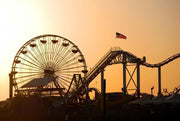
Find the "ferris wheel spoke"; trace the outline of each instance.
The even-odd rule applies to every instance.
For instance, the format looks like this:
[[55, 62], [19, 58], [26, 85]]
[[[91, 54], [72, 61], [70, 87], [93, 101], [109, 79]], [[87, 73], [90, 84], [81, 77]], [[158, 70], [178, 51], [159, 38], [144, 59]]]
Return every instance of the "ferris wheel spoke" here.
[[56, 74], [60, 76], [62, 75], [66, 76], [71, 77], [71, 80], [73, 75], [73, 74], [60, 73], [61, 74]]
[[74, 53], [72, 53], [67, 56], [65, 58], [66, 61], [65, 62], [72, 58], [75, 58], [76, 57]]
[[31, 58], [29, 55], [25, 54], [25, 58], [26, 57], [32, 61], [33, 62], [39, 65], [42, 64], [40, 63], [35, 59]]
[[[63, 47], [60, 45], [62, 44], [58, 38], [56, 37], [55, 36], [54, 40], [58, 40], [58, 42], [54, 44], [56, 46], [51, 48], [53, 48], [53, 54], [54, 52], [53, 57], [53, 59], [51, 60], [55, 61], [55, 58], [57, 54], [60, 54], [56, 51], [59, 50], [59, 48]], [[60, 50], [61, 50], [62, 49], [60, 49]]]
[[60, 86], [62, 88], [66, 89], [66, 88], [61, 82], [57, 80], [57, 82]]
[[[49, 40], [46, 44], [45, 49], [45, 54], [48, 62], [50, 62], [50, 53], [49, 44], [50, 46]], [[50, 38], [47, 38], [48, 41]]]
[[64, 79], [60, 79], [59, 78], [58, 83], [61, 83], [66, 90], [67, 90], [70, 84], [70, 83], [65, 82]]
[[[47, 62], [48, 62], [46, 55], [46, 50], [47, 52], [46, 48], [47, 44], [46, 46], [47, 43], [44, 43], [43, 45], [42, 43], [40, 47], [42, 47], [38, 49], [41, 51], [42, 55], [42, 57], [44, 61], [43, 61], [45, 66], [47, 66]], [[44, 38], [43, 39], [44, 41]]]
[[18, 79], [27, 77], [31, 77], [39, 75], [43, 75], [45, 73], [40, 73], [36, 74], [32, 74], [30, 75], [20, 76], [13, 79]]
[[35, 49], [38, 51], [39, 55], [38, 57], [41, 58], [40, 61], [41, 59], [44, 66], [47, 65], [45, 63], [45, 59], [43, 55], [42, 48], [43, 50], [42, 44], [40, 44], [39, 40], [38, 42], [39, 46]]
[[65, 79], [65, 78], [61, 76], [57, 77], [61, 79], [64, 81], [65, 81], [65, 82], [70, 84], [72, 82], [68, 81], [68, 79]]
[[71, 80], [73, 79], [65, 75], [63, 75], [62, 74], [58, 77], [62, 77], [69, 80]]
[[[70, 54], [62, 59], [63, 60], [59, 61], [61, 64], [62, 66], [63, 62], [65, 62], [71, 58], [75, 57], [74, 56], [74, 54], [70, 53], [72, 54]], [[59, 65], [58, 62], [57, 65]], [[75, 59], [74, 61], [76, 61]]]
[[63, 71], [60, 70], [56, 72], [65, 73], [81, 73], [83, 71], [75, 71], [77, 70], [73, 71]]
[[73, 54], [71, 50], [67, 50], [63, 57], [63, 59], [66, 59], [70, 57], [73, 57], [74, 53]]
[[63, 67], [65, 68], [60, 69], [60, 71], [69, 70], [80, 68], [85, 67], [83, 66], [74, 66], [76, 67], [71, 67], [67, 68]]
[[[55, 63], [58, 59], [60, 54], [58, 53], [61, 53], [63, 49], [63, 45], [62, 47], [60, 44], [59, 49], [55, 55], [54, 60]], [[60, 55], [60, 57], [61, 57], [61, 56]]]
[[59, 58], [58, 56], [59, 60], [58, 59], [53, 61], [58, 65], [58, 64], [62, 62], [60, 61], [59, 61], [61, 57], [61, 61], [63, 59], [60, 55]]
[[34, 58], [34, 60], [38, 61], [38, 63], [43, 65], [42, 62], [40, 62], [38, 58], [34, 56], [36, 55], [32, 54], [33, 53], [29, 51], [30, 55]]
[[[24, 72], [16, 72], [19, 74], [20, 73], [24, 74], [33, 73], [40, 73], [38, 72], [26, 72], [22, 71]], [[41, 73], [43, 73], [42, 71]]]
[[17, 84], [19, 84], [17, 85], [24, 83], [25, 83], [31, 79], [29, 78], [27, 79], [20, 80]]
[[[49, 49], [49, 41], [46, 43], [45, 49], [45, 53], [47, 61], [48, 62], [50, 62], [49, 52], [50, 54]], [[49, 40], [49, 39], [48, 37], [47, 40]]]
[[71, 53], [72, 55], [72, 52], [68, 49], [67, 49], [64, 54], [63, 56], [62, 54], [63, 59], [67, 58]]
[[58, 64], [58, 68], [59, 68], [64, 65], [68, 64], [75, 61], [76, 62], [77, 62], [78, 56], [73, 58], [72, 57], [68, 59], [70, 60], [66, 61], [65, 61], [59, 65]]
[[67, 58], [67, 61], [65, 61], [62, 63], [57, 64], [57, 68], [61, 68], [62, 66], [72, 62], [75, 61], [77, 62], [78, 55], [77, 57], [70, 56], [70, 58]]
[[68, 84], [67, 84], [63, 82], [62, 83], [62, 79], [58, 79], [60, 80], [57, 80], [58, 84], [62, 85], [60, 86], [66, 89], [67, 91]]
[[43, 70], [44, 69], [36, 66], [34, 66], [27, 64], [21, 62], [21, 65], [27, 66], [32, 68], [41, 69]]
[[[64, 84], [69, 88], [71, 82], [66, 79], [62, 77], [59, 77], [62, 83]], [[75, 86], [73, 82], [72, 84], [74, 86]]]
[[59, 77], [59, 78], [63, 84], [65, 84], [68, 88], [71, 82], [66, 79], [65, 79], [61, 77]]
[[[51, 51], [50, 47], [51, 49], [50, 45], [52, 44], [48, 43], [47, 44], [47, 49], [48, 53], [47, 51], [48, 59], [48, 61], [51, 61]], [[50, 39], [49, 37], [48, 39]]]
[[78, 65], [79, 62], [77, 61], [73, 62], [75, 63], [71, 63], [67, 65], [68, 64], [64, 64], [60, 67], [62, 68], [66, 67], [70, 67], [74, 65]]
[[34, 69], [30, 68], [19, 67], [15, 67], [15, 69], [20, 69], [24, 71], [24, 70], [33, 71], [39, 71], [41, 69], [36, 69], [32, 68]]
[[73, 78], [73, 74], [61, 73], [60, 74], [56, 74], [58, 77], [63, 76], [61, 77], [66, 77], [71, 80]]
[[[32, 77], [24, 77], [26, 78], [22, 78], [22, 79], [18, 81], [18, 84], [26, 83], [27, 81], [31, 81], [32, 79]], [[37, 77], [38, 79], [38, 76], [34, 76]]]
[[68, 47], [63, 47], [62, 51], [61, 52], [61, 56], [63, 56], [66, 51], [67, 51]]
[[53, 61], [57, 64], [61, 63], [63, 59], [62, 55], [58, 54], [60, 55], [58, 55], [56, 60]]
[[61, 62], [60, 63], [68, 56], [65, 55], [70, 53], [69, 50], [67, 50], [63, 49], [65, 50], [60, 56], [60, 53], [57, 61], [57, 62]]
[[34, 47], [31, 49], [33, 53], [34, 57], [36, 57], [41, 63], [42, 61], [42, 59], [40, 55], [39, 57], [40, 53], [37, 53], [37, 50], [38, 46], [37, 46], [35, 47]]
[[38, 51], [39, 47], [38, 45], [36, 48], [32, 48], [32, 50], [35, 55], [34, 57], [37, 58], [37, 59], [40, 63], [41, 65], [45, 66], [45, 63], [43, 59], [43, 55], [42, 57], [40, 51]]
[[28, 62], [28, 63], [40, 68], [42, 69], [44, 68], [31, 62], [26, 59], [23, 58], [19, 56], [19, 58], [20, 58], [25, 61]]
[[[59, 40], [57, 43], [53, 43], [51, 46], [52, 52], [51, 61], [54, 61], [55, 53], [57, 49], [57, 47]], [[57, 40], [56, 36], [55, 38], [54, 36], [53, 40]]]
[[50, 44], [50, 49], [49, 49], [51, 53], [50, 54], [50, 60], [52, 63], [53, 59], [54, 53], [55, 44]]

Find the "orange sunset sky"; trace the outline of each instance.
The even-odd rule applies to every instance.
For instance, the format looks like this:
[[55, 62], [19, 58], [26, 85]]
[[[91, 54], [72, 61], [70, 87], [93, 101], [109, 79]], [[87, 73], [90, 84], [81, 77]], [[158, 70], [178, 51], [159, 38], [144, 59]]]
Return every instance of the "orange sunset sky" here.
[[[118, 46], [127, 51], [131, 52], [137, 56], [140, 57], [146, 56], [146, 61], [150, 63], [157, 63], [167, 58], [172, 55], [180, 52], [180, 0], [0, 0], [0, 13], [1, 17], [0, 22], [0, 36], [1, 34], [0, 46], [0, 100], [8, 99], [9, 81], [8, 75], [10, 72], [14, 57], [21, 46], [33, 37], [44, 34], [54, 34], [62, 36], [68, 39], [77, 45], [84, 55], [88, 66], [88, 69], [94, 66], [99, 59], [113, 46]], [[180, 59], [178, 59], [162, 67], [162, 89], [166, 88], [170, 91], [172, 91], [174, 87], [180, 85]], [[121, 91], [123, 78], [122, 75], [122, 64], [107, 67], [105, 73], [105, 77], [107, 81], [107, 92], [117, 92]], [[141, 73], [140, 77], [141, 81], [141, 92], [145, 92], [150, 93], [151, 86], [154, 86], [154, 94], [157, 94], [158, 85], [157, 80], [158, 82], [157, 69], [155, 68], [149, 68], [141, 66]], [[127, 40], [119, 39], [115, 39], [115, 32], [120, 32], [127, 36]], [[90, 85], [100, 89], [100, 75]]]

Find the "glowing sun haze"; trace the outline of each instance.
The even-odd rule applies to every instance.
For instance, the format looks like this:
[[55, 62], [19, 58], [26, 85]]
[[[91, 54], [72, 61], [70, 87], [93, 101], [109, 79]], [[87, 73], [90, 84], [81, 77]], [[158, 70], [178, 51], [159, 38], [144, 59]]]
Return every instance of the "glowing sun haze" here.
[[[27, 41], [36, 36], [44, 34], [56, 34], [67, 38], [78, 46], [84, 55], [88, 66], [88, 69], [94, 66], [99, 59], [113, 46], [119, 46], [124, 50], [131, 52], [137, 56], [140, 57], [146, 56], [147, 63], [157, 63], [167, 58], [172, 55], [180, 52], [180, 1], [178, 0], [101, 0], [27, 0], [0, 0], [0, 13], [1, 17], [0, 22], [0, 31], [1, 35], [0, 52], [1, 57], [0, 60], [0, 100], [8, 98], [8, 93], [9, 79], [8, 74], [10, 73], [13, 59], [20, 47]], [[162, 67], [162, 89], [167, 87], [168, 91], [172, 91], [174, 87], [180, 85], [180, 59], [178, 59]], [[107, 92], [117, 92], [121, 91], [122, 85], [122, 65], [114, 65], [106, 68], [105, 75], [107, 82]], [[154, 92], [156, 95], [157, 91], [157, 79], [158, 81], [157, 73], [157, 69], [148, 68], [141, 66], [141, 91], [144, 92], [150, 93], [150, 89], [153, 85], [155, 87]], [[120, 32], [127, 36], [127, 40], [115, 39], [115, 32]], [[92, 82], [91, 86], [100, 88], [100, 75]]]

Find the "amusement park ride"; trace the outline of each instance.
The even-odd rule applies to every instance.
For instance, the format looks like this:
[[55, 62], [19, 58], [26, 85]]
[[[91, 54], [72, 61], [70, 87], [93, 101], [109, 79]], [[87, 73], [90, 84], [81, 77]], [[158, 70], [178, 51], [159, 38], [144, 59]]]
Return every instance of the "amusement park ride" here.
[[[158, 83], [159, 95], [161, 92], [161, 67], [179, 57], [180, 57], [180, 53], [176, 54], [161, 62], [156, 64], [151, 64], [147, 63], [145, 57], [141, 58], [143, 59], [137, 57], [131, 53], [123, 50], [118, 47], [111, 48], [97, 63], [88, 73], [86, 62], [84, 57], [82, 53], [78, 47], [74, 43], [69, 40], [65, 38], [60, 36], [47, 34], [35, 37], [25, 43], [19, 50], [15, 56], [12, 66], [11, 74], [9, 74], [10, 86], [10, 92], [9, 97], [11, 98], [15, 95], [19, 95], [30, 96], [36, 94], [42, 96], [60, 96], [63, 100], [67, 100], [76, 98], [84, 95], [85, 94], [87, 95], [89, 90], [92, 90], [88, 86], [93, 80], [97, 75], [101, 73], [101, 82], [102, 86], [101, 91], [103, 91], [105, 86], [103, 85], [104, 77], [104, 71], [105, 67], [114, 64], [123, 64], [123, 86], [122, 90], [125, 95], [128, 90], [128, 85], [132, 80], [136, 88], [135, 90], [138, 98], [140, 95], [140, 65], [153, 68], [158, 68]], [[128, 70], [128, 64], [131, 64], [135, 67], [132, 73]], [[127, 82], [126, 78], [126, 74], [129, 74], [130, 80]], [[133, 77], [136, 71], [137, 77], [136, 82]]]

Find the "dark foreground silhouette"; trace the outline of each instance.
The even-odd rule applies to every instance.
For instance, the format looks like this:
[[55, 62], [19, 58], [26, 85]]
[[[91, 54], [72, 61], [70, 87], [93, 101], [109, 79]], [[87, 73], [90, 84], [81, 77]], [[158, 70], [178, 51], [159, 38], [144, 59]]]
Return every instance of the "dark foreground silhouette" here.
[[[100, 102], [91, 102], [84, 104], [72, 104], [66, 105], [68, 104], [58, 105], [58, 106], [54, 104], [54, 100], [57, 100], [57, 97], [41, 98], [37, 96], [33, 96], [35, 97], [16, 97], [11, 100], [7, 100], [0, 103], [0, 120], [3, 121], [67, 121], [65, 120], [72, 121], [102, 121], [103, 119], [103, 112], [102, 103]], [[141, 105], [135, 104], [131, 105], [127, 103], [123, 103], [123, 101], [107, 101], [106, 106], [106, 115], [105, 119], [108, 121], [153, 121], [170, 120], [172, 121], [178, 119], [180, 112], [180, 104], [163, 104], [153, 105], [155, 104]]]

